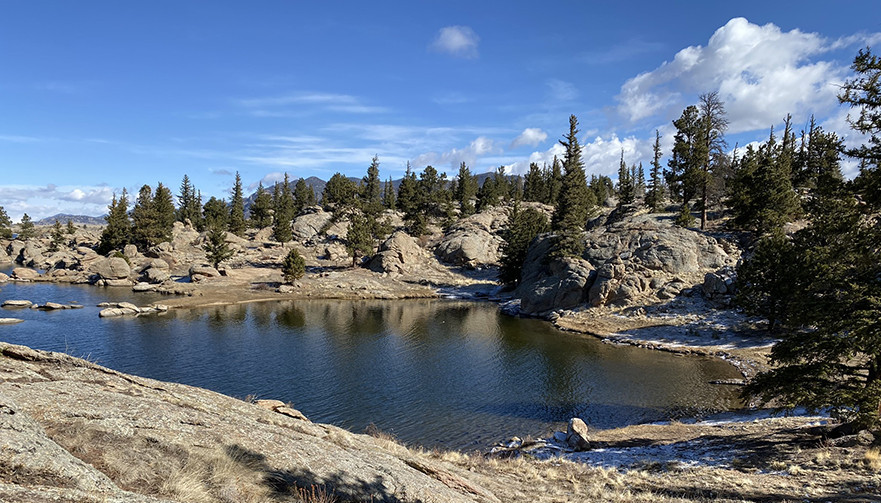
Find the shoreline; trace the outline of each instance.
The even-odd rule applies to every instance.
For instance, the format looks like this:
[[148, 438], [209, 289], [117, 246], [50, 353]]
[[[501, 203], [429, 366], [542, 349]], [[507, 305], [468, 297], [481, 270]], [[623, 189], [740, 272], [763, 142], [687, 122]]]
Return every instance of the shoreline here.
[[[435, 282], [407, 277], [390, 277], [359, 268], [333, 269], [318, 269], [295, 282], [288, 291], [280, 292], [282, 285], [280, 271], [265, 272], [261, 267], [226, 269], [227, 275], [199, 282], [174, 282], [160, 285], [147, 291], [168, 296], [162, 300], [150, 303], [150, 308], [160, 304], [170, 309], [195, 309], [229, 305], [296, 300], [382, 300], [451, 299], [476, 302], [492, 302], [507, 316], [524, 316], [502, 308], [512, 297], [498, 295], [499, 284], [490, 280], [491, 270], [475, 271], [447, 271], [446, 281]], [[734, 366], [743, 376], [744, 382], [723, 384], [741, 385], [762, 370], [768, 368], [767, 357], [774, 341], [755, 328], [755, 322], [731, 309], [719, 309], [700, 299], [691, 297], [649, 306], [620, 308], [596, 307], [557, 312], [545, 317], [531, 317], [551, 323], [558, 330], [594, 337], [605, 343], [626, 345], [687, 356], [710, 357], [720, 359]], [[42, 282], [77, 284], [58, 277], [48, 278], [39, 277], [32, 280], [8, 279], [15, 282]], [[0, 264], [1, 269], [15, 264]]]

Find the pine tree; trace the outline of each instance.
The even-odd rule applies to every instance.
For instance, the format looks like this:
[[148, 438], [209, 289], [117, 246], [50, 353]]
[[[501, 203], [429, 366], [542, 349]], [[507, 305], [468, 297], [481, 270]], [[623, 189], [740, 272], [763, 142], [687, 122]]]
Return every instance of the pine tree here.
[[145, 251], [149, 247], [155, 245], [153, 239], [157, 222], [157, 216], [153, 204], [153, 195], [151, 186], [145, 184], [141, 187], [135, 204], [132, 210], [132, 241], [140, 249]]
[[881, 58], [875, 55], [867, 48], [859, 51], [851, 67], [856, 76], [846, 81], [838, 97], [839, 102], [859, 111], [855, 118], [849, 116], [848, 121], [854, 130], [865, 135], [870, 135], [868, 142], [862, 146], [848, 150], [847, 154], [861, 161], [859, 174], [854, 181], [855, 187], [865, 202], [877, 209], [881, 207]]
[[382, 192], [381, 181], [379, 175], [379, 165], [378, 156], [375, 155], [372, 159], [371, 163], [367, 170], [366, 176], [362, 178], [359, 197], [361, 210], [375, 218], [382, 212]]
[[229, 232], [241, 237], [244, 233], [246, 225], [244, 213], [244, 201], [240, 174], [236, 171], [234, 186], [232, 192], [232, 197], [230, 205], [230, 213], [228, 223], [228, 228]]
[[867, 143], [849, 151], [864, 162], [863, 170], [852, 183], [845, 183], [834, 176], [835, 168], [827, 166], [822, 181], [807, 200], [808, 226], [792, 234], [788, 302], [781, 324], [787, 327], [771, 350], [773, 368], [756, 376], [746, 389], [748, 393], [787, 409], [801, 406], [813, 410], [821, 408], [830, 409], [834, 416], [854, 423], [856, 429], [881, 427], [881, 280], [881, 226], [878, 222], [881, 199], [876, 185], [881, 142], [881, 62], [867, 50], [860, 50], [853, 65], [857, 78], [845, 82], [840, 101], [859, 108], [859, 117], [851, 123], [856, 130], [871, 135]]
[[305, 261], [296, 248], [292, 248], [288, 253], [282, 263], [282, 271], [285, 282], [292, 283], [305, 275]]
[[569, 120], [570, 124], [569, 133], [560, 142], [566, 149], [566, 154], [563, 161], [564, 176], [562, 190], [553, 216], [552, 227], [559, 237], [559, 241], [555, 250], [555, 255], [562, 256], [580, 256], [584, 249], [583, 234], [588, 216], [596, 204], [593, 194], [588, 190], [581, 155], [581, 148], [578, 142], [577, 118], [572, 114]]
[[509, 213], [508, 228], [501, 234], [504, 241], [501, 247], [501, 253], [499, 273], [499, 280], [509, 286], [515, 286], [521, 281], [521, 273], [526, 257], [529, 245], [538, 235], [549, 231], [550, 226], [547, 217], [542, 213], [532, 208], [521, 210], [519, 205], [516, 201]]
[[254, 202], [251, 206], [250, 213], [251, 225], [259, 229], [269, 227], [272, 223], [272, 197], [264, 188], [261, 182], [258, 186]]
[[314, 192], [311, 186], [308, 185], [303, 178], [299, 178], [295, 184], [294, 193], [294, 205], [293, 218], [294, 218], [302, 213], [304, 208], [310, 207], [316, 205], [316, 200]]
[[664, 198], [664, 190], [663, 183], [661, 178], [663, 173], [660, 161], [661, 157], [660, 136], [659, 131], [656, 129], [656, 138], [653, 147], [653, 159], [651, 165], [648, 189], [645, 200], [645, 204], [649, 207], [652, 212], [657, 212], [661, 210]]
[[618, 202], [617, 209], [624, 211], [629, 211], [633, 209], [632, 207], [635, 200], [635, 189], [633, 179], [633, 173], [628, 169], [624, 160], [624, 153], [622, 149], [618, 173]]
[[334, 215], [338, 218], [347, 214], [350, 209], [354, 207], [356, 194], [358, 193], [358, 187], [354, 182], [337, 171], [328, 181], [324, 189], [322, 199], [322, 203], [326, 210], [334, 212]]
[[62, 246], [66, 245], [66, 238], [63, 227], [58, 220], [55, 220], [51, 233], [51, 240], [49, 248], [49, 252], [55, 252], [59, 250]]
[[530, 163], [529, 170], [525, 177], [523, 191], [523, 200], [546, 203], [548, 199], [548, 185], [545, 180], [542, 171], [536, 163]]
[[701, 146], [699, 150], [702, 157], [702, 171], [698, 178], [700, 186], [701, 206], [701, 230], [705, 229], [707, 220], [711, 191], [714, 184], [714, 174], [718, 162], [725, 159], [727, 144], [724, 139], [724, 134], [728, 126], [724, 104], [719, 97], [718, 92], [714, 91], [709, 93], [702, 94], [699, 98], [699, 105], [701, 128]]
[[456, 189], [454, 192], [454, 199], [458, 202], [461, 216], [466, 217], [474, 213], [475, 207], [472, 201], [477, 195], [478, 189], [477, 178], [472, 175], [464, 160], [460, 165], [456, 181]]
[[205, 203], [203, 211], [206, 227], [210, 230], [216, 228], [220, 228], [226, 230], [228, 227], [229, 212], [227, 204], [224, 200], [213, 196]]
[[66, 233], [70, 235], [72, 235], [76, 233], [76, 229], [72, 221], [73, 220], [68, 219], [67, 222], [66, 229]]
[[215, 222], [214, 226], [210, 224], [206, 242], [204, 245], [207, 260], [211, 263], [214, 268], [218, 267], [220, 263], [232, 257], [234, 253], [229, 247], [226, 241], [227, 235], [226, 228]]
[[347, 231], [346, 244], [347, 251], [352, 258], [352, 266], [355, 267], [358, 259], [364, 256], [372, 255], [374, 250], [374, 243], [371, 226], [368, 218], [359, 212], [356, 212], [352, 214]]
[[545, 203], [555, 207], [557, 206], [560, 195], [563, 189], [563, 175], [561, 169], [561, 164], [555, 156], [552, 162], [551, 168], [548, 173], [547, 181], [548, 187], [548, 197]]
[[501, 197], [501, 190], [498, 186], [498, 182], [495, 176], [485, 178], [483, 183], [477, 193], [477, 200], [476, 211], [481, 212], [491, 207], [498, 205]]
[[196, 190], [191, 183], [189, 177], [185, 174], [181, 183], [178, 199], [177, 220], [183, 223], [189, 222], [195, 229], [200, 230], [203, 224], [202, 219], [202, 205], [200, 199], [196, 194]]
[[172, 192], [161, 183], [158, 183], [156, 191], [153, 200], [153, 209], [156, 216], [155, 233], [153, 237], [155, 244], [166, 241], [171, 241], [172, 235], [173, 225], [175, 221], [175, 211]]
[[383, 207], [390, 210], [396, 210], [396, 198], [394, 186], [391, 177], [390, 177], [384, 185], [383, 198]]
[[24, 241], [34, 237], [35, 235], [35, 228], [34, 224], [32, 220], [27, 213], [24, 213], [20, 221], [20, 225], [17, 239]]
[[705, 139], [703, 132], [704, 123], [701, 118], [698, 106], [689, 106], [683, 112], [679, 119], [672, 122], [678, 131], [675, 135], [672, 156], [668, 163], [669, 170], [664, 175], [672, 197], [681, 202], [680, 217], [677, 221], [683, 223], [690, 221], [691, 203], [701, 192], [704, 180], [704, 168], [707, 157]]
[[118, 200], [114, 192], [111, 204], [108, 206], [109, 211], [105, 219], [107, 223], [106, 227], [103, 229], [97, 249], [98, 253], [105, 255], [111, 251], [115, 250], [119, 250], [132, 241], [132, 226], [128, 214], [128, 199], [126, 189], [123, 189], [121, 195]]
[[397, 207], [405, 214], [412, 214], [419, 203], [416, 198], [416, 190], [417, 181], [415, 173], [411, 169], [410, 164], [408, 161], [405, 173], [398, 190], [397, 199]]
[[11, 239], [13, 234], [12, 231], [12, 222], [5, 210], [1, 205], [0, 208], [0, 238], [7, 239]]
[[292, 240], [293, 236], [291, 224], [296, 215], [295, 210], [295, 201], [290, 189], [289, 175], [285, 172], [283, 184], [276, 184], [274, 192], [274, 199], [275, 205], [274, 209], [273, 236], [275, 240], [284, 243]]

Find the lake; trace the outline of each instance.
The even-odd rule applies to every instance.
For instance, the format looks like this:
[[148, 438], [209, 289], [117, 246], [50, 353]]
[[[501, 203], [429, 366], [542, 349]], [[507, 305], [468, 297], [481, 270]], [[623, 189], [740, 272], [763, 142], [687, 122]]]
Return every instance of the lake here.
[[291, 403], [313, 421], [334, 424], [360, 433], [371, 424], [407, 443], [454, 449], [484, 449], [511, 436], [542, 435], [564, 427], [570, 417], [582, 417], [591, 427], [606, 428], [740, 407], [736, 388], [709, 384], [711, 380], [741, 377], [731, 365], [715, 359], [686, 357], [631, 347], [605, 344], [596, 339], [560, 331], [543, 321], [502, 316], [494, 304], [447, 300], [379, 301], [285, 301], [173, 311], [162, 315], [100, 319], [98, 302], [128, 300], [142, 306], [163, 298], [157, 294], [132, 293], [129, 289], [35, 283], [8, 283], [0, 286], [0, 300], [23, 299], [38, 302], [81, 303], [84, 309], [57, 311], [0, 309], [0, 316], [26, 319], [23, 324], [0, 326], [0, 341], [73, 354], [126, 373], [198, 386], [236, 397], [272, 398]]

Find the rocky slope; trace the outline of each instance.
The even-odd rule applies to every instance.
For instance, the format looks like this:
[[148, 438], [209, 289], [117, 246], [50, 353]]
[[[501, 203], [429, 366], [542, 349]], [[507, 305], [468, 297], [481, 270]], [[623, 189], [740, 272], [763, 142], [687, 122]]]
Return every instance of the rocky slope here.
[[294, 409], [279, 403], [251, 403], [197, 388], [125, 375], [67, 355], [32, 350], [24, 346], [0, 345], [0, 501], [143, 501], [260, 501], [266, 499], [297, 501], [299, 490], [332, 492], [339, 500], [407, 502], [486, 502], [499, 500], [468, 478], [467, 472], [408, 450], [391, 442], [308, 421]]

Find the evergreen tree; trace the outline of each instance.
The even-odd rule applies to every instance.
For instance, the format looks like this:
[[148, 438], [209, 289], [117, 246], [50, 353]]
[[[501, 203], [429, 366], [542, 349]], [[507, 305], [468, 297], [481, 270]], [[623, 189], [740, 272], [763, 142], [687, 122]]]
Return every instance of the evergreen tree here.
[[236, 171], [234, 186], [232, 192], [232, 197], [230, 205], [230, 213], [228, 223], [228, 231], [240, 237], [244, 235], [246, 225], [244, 213], [244, 201], [240, 174]]
[[636, 168], [634, 179], [635, 195], [636, 200], [644, 200], [646, 188], [645, 179], [645, 175], [643, 165], [641, 161]]
[[548, 194], [549, 188], [541, 169], [536, 163], [530, 163], [529, 170], [525, 177], [523, 191], [523, 200], [545, 203], [549, 200]]
[[769, 140], [757, 150], [749, 146], [744, 156], [738, 161], [729, 191], [729, 198], [734, 218], [734, 223], [742, 228], [755, 230], [761, 234], [780, 227], [797, 216], [800, 209], [798, 198], [792, 186], [791, 179], [786, 170], [787, 164], [781, 161], [781, 153], [785, 152], [777, 142], [772, 131]]
[[830, 408], [834, 416], [855, 423], [856, 429], [881, 427], [881, 276], [881, 226], [878, 222], [881, 199], [877, 190], [866, 192], [876, 181], [881, 141], [881, 63], [867, 50], [859, 52], [854, 63], [856, 78], [845, 83], [840, 101], [859, 108], [859, 117], [853, 121], [854, 129], [871, 135], [867, 143], [850, 151], [864, 162], [863, 170], [852, 183], [845, 184], [834, 176], [825, 176], [806, 204], [809, 225], [792, 235], [788, 303], [780, 324], [787, 328], [772, 349], [771, 357], [773, 368], [756, 376], [745, 391], [766, 401], [773, 400], [782, 408], [806, 407], [810, 409]]
[[521, 281], [521, 273], [526, 257], [529, 245], [538, 235], [549, 231], [549, 223], [547, 218], [543, 213], [531, 208], [521, 210], [519, 205], [516, 201], [509, 213], [508, 227], [502, 234], [504, 241], [501, 247], [501, 253], [499, 273], [499, 280], [509, 286], [515, 286]]
[[715, 169], [719, 162], [726, 158], [725, 150], [727, 145], [724, 139], [724, 134], [728, 126], [724, 104], [718, 96], [718, 91], [702, 94], [699, 98], [699, 105], [701, 128], [701, 145], [699, 150], [702, 157], [702, 171], [699, 177], [701, 204], [701, 229], [706, 229], [707, 215], [714, 178]]
[[76, 230], [76, 229], [72, 221], [73, 220], [68, 219], [67, 222], [66, 229], [66, 233], [70, 235], [71, 235], [75, 234]]
[[577, 118], [571, 114], [569, 133], [560, 142], [566, 149], [566, 154], [563, 161], [564, 176], [562, 190], [553, 216], [552, 227], [559, 237], [559, 241], [554, 253], [559, 256], [580, 256], [584, 249], [583, 234], [588, 216], [596, 204], [593, 194], [588, 190], [581, 155], [581, 148], [578, 142]]
[[171, 240], [172, 236], [173, 225], [175, 221], [175, 209], [173, 201], [173, 196], [170, 190], [159, 182], [153, 200], [153, 209], [156, 215], [155, 232], [153, 236], [154, 244]]
[[458, 202], [461, 216], [466, 217], [475, 212], [475, 207], [472, 201], [477, 195], [478, 189], [477, 178], [471, 172], [463, 160], [460, 165], [459, 171], [457, 177], [457, 181], [454, 193], [454, 199]]
[[415, 174], [412, 170], [408, 161], [405, 173], [398, 190], [397, 199], [397, 207], [405, 214], [413, 214], [419, 203], [417, 200], [417, 179]]
[[272, 197], [264, 188], [261, 182], [258, 186], [254, 202], [251, 206], [250, 211], [250, 217], [253, 226], [260, 229], [268, 227], [272, 224]]
[[382, 211], [382, 192], [381, 181], [379, 175], [379, 165], [378, 156], [375, 155], [372, 159], [370, 166], [368, 167], [366, 176], [362, 180], [360, 191], [360, 198], [361, 208], [366, 214], [370, 215], [375, 219]]
[[635, 189], [632, 174], [628, 169], [624, 160], [624, 153], [622, 149], [618, 173], [618, 203], [617, 208], [621, 210], [630, 211], [635, 200]]
[[156, 233], [155, 228], [158, 220], [157, 215], [154, 209], [152, 188], [145, 184], [141, 188], [131, 214], [132, 220], [132, 241], [140, 249], [144, 251], [149, 247], [156, 244], [153, 240]]
[[[691, 208], [691, 202], [701, 193], [704, 179], [704, 168], [707, 158], [705, 138], [703, 131], [704, 122], [701, 118], [699, 109], [695, 106], [689, 106], [683, 112], [679, 119], [672, 122], [677, 129], [675, 136], [672, 156], [668, 163], [669, 170], [664, 173], [667, 185], [670, 190], [671, 197], [680, 202], [684, 208], [680, 208], [680, 216], [690, 216]], [[679, 219], [685, 222], [691, 218]]]
[[12, 222], [5, 210], [1, 205], [0, 208], [0, 238], [5, 239], [11, 239], [13, 234], [12, 231]]
[[484, 178], [484, 182], [477, 193], [477, 200], [476, 211], [481, 212], [491, 207], [498, 205], [501, 197], [501, 190], [498, 186], [498, 182], [495, 176]]
[[55, 220], [51, 233], [51, 240], [49, 248], [49, 251], [52, 252], [58, 251], [62, 246], [66, 245], [66, 239], [64, 230], [62, 226], [58, 220]]
[[203, 211], [206, 227], [210, 230], [216, 228], [220, 228], [226, 230], [228, 227], [228, 223], [229, 213], [227, 203], [222, 198], [221, 200], [213, 196], [205, 203]]
[[352, 214], [347, 231], [346, 244], [347, 251], [352, 258], [352, 266], [355, 267], [358, 259], [364, 256], [372, 255], [374, 250], [374, 243], [371, 226], [366, 216], [359, 212], [356, 212]]
[[348, 211], [354, 207], [356, 194], [358, 193], [358, 188], [354, 182], [337, 171], [328, 181], [323, 191], [322, 202], [326, 210], [334, 212], [335, 217], [340, 217], [347, 214]]
[[395, 210], [396, 208], [396, 198], [394, 186], [391, 177], [390, 177], [384, 185], [383, 195], [382, 199], [384, 209]]
[[305, 275], [305, 261], [296, 248], [292, 248], [288, 253], [282, 263], [282, 271], [285, 282], [292, 283]]
[[126, 189], [123, 189], [121, 195], [118, 200], [114, 192], [111, 204], [108, 206], [109, 211], [105, 219], [107, 223], [106, 227], [103, 229], [97, 249], [98, 253], [105, 255], [111, 251], [115, 250], [119, 250], [131, 242], [132, 236], [132, 228], [128, 213], [128, 201]]
[[218, 267], [220, 263], [233, 256], [233, 252], [229, 247], [226, 241], [227, 235], [226, 228], [220, 225], [215, 221], [214, 225], [210, 225], [207, 237], [207, 240], [203, 246], [206, 253], [206, 258], [214, 268]]
[[310, 207], [316, 205], [316, 198], [313, 188], [307, 184], [303, 178], [299, 178], [295, 184], [294, 193], [294, 206], [293, 217], [292, 219], [301, 214], [304, 208]]
[[793, 278], [797, 271], [792, 269], [797, 260], [789, 240], [780, 229], [776, 229], [759, 240], [753, 251], [738, 269], [737, 282], [737, 302], [749, 314], [765, 317], [768, 321], [769, 332], [777, 332], [780, 320], [785, 319], [788, 305], [792, 297]]
[[555, 207], [557, 206], [560, 195], [563, 189], [563, 175], [561, 169], [561, 164], [555, 156], [552, 162], [551, 168], [547, 175], [548, 193], [546, 203]]
[[196, 190], [191, 183], [189, 177], [185, 174], [181, 183], [178, 199], [177, 220], [185, 223], [189, 220], [190, 224], [197, 230], [201, 230], [203, 225], [202, 218], [202, 204], [199, 196], [197, 196]]
[[27, 213], [24, 213], [20, 221], [20, 225], [17, 239], [24, 241], [34, 237], [35, 235], [35, 228], [34, 224], [32, 220]]
[[875, 208], [881, 208], [881, 58], [875, 55], [867, 48], [859, 51], [851, 67], [856, 76], [846, 81], [838, 97], [840, 102], [859, 111], [855, 118], [848, 116], [848, 121], [854, 130], [865, 135], [870, 135], [868, 142], [856, 148], [847, 150], [847, 154], [861, 161], [859, 174], [854, 181], [855, 186], [862, 199]]
[[284, 243], [292, 240], [293, 236], [291, 224], [296, 215], [295, 210], [295, 201], [290, 188], [289, 176], [285, 172], [283, 184], [276, 184], [274, 192], [274, 198], [275, 202], [273, 228], [273, 236], [275, 240]]
[[664, 190], [663, 183], [661, 178], [663, 174], [662, 168], [660, 162], [661, 157], [660, 136], [659, 131], [656, 129], [656, 139], [653, 145], [653, 159], [651, 165], [648, 189], [645, 200], [645, 204], [649, 207], [652, 212], [657, 212], [661, 210], [664, 198]]

